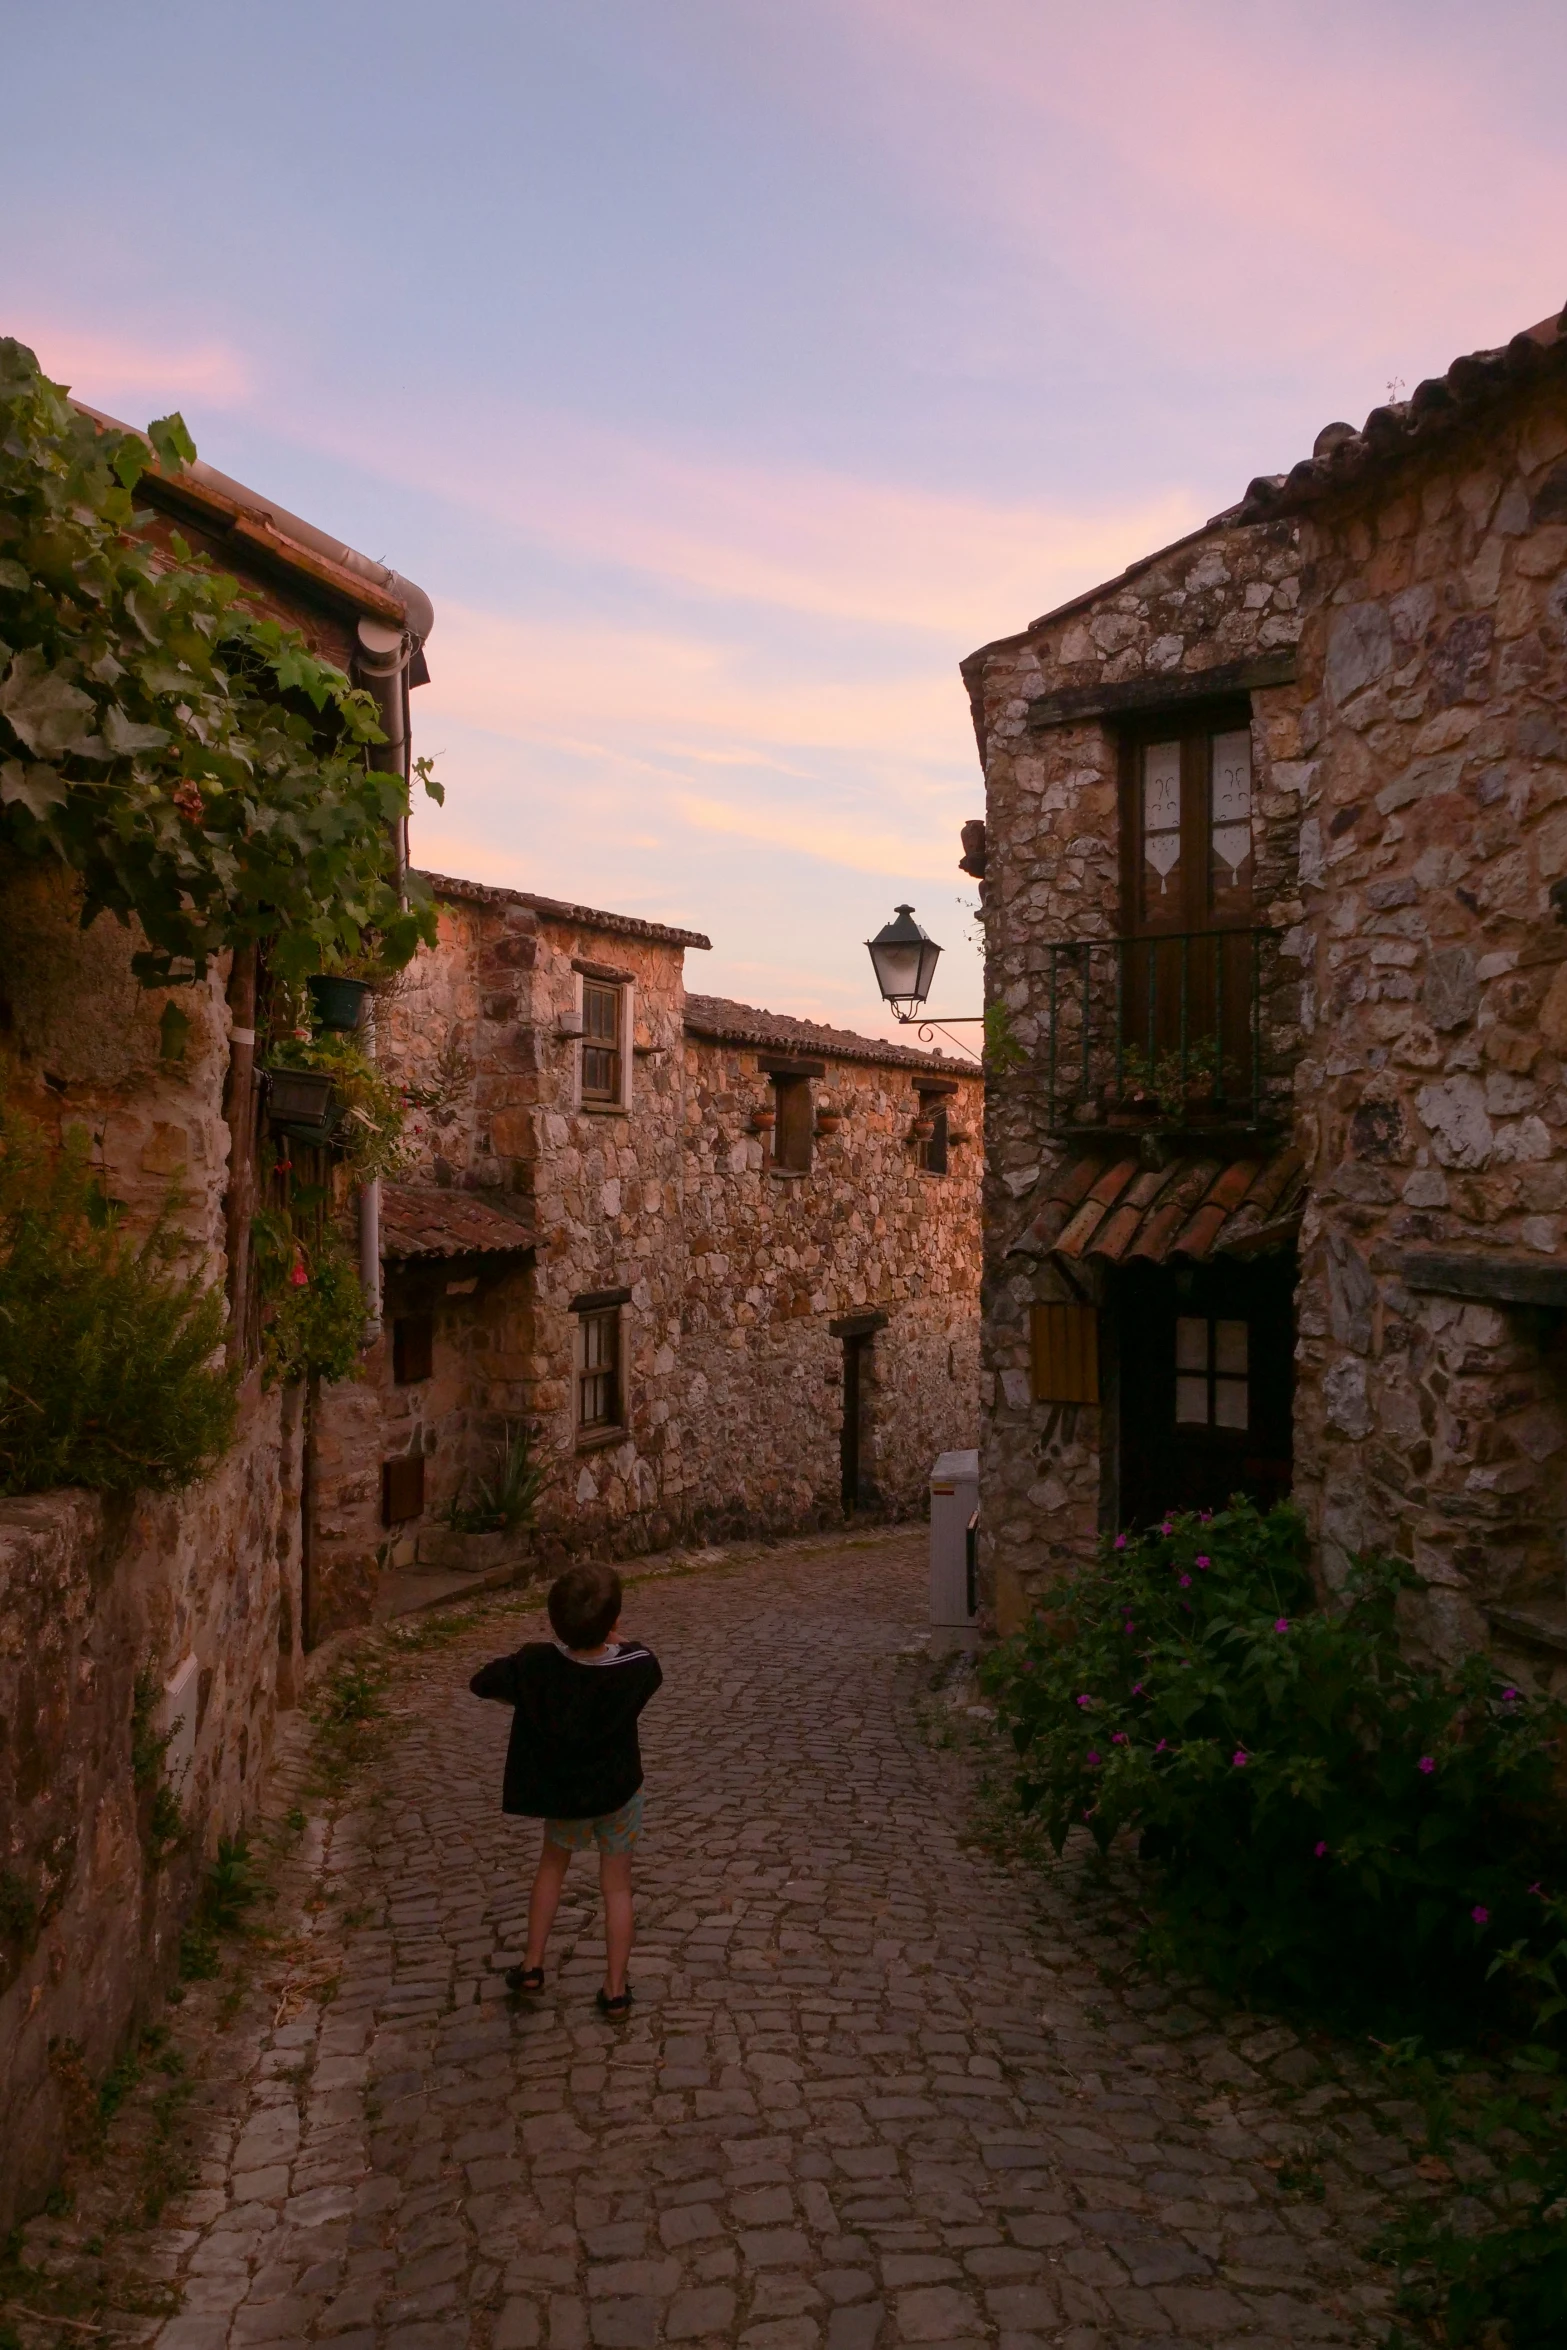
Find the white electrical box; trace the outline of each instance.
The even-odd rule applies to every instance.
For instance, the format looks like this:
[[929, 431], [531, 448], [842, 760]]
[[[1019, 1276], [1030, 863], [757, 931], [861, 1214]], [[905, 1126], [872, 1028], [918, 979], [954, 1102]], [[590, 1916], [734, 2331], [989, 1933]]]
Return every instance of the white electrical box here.
[[979, 1454], [974, 1450], [946, 1452], [937, 1458], [930, 1480], [930, 1618], [932, 1626], [958, 1635], [977, 1634], [976, 1542], [979, 1506]]

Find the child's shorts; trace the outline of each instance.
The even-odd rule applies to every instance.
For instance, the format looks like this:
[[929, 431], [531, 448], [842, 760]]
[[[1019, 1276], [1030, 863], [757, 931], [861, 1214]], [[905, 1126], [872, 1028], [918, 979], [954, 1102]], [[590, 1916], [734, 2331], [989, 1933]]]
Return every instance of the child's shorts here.
[[641, 1829], [644, 1793], [639, 1789], [626, 1803], [613, 1812], [595, 1817], [547, 1819], [544, 1825], [544, 1842], [569, 1852], [586, 1851], [596, 1846], [601, 1853], [628, 1853], [634, 1848]]

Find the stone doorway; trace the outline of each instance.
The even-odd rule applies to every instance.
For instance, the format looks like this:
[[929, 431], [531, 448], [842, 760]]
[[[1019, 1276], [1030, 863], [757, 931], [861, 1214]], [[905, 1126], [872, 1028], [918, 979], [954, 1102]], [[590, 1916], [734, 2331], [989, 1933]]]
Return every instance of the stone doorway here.
[[872, 1451], [870, 1439], [874, 1389], [874, 1342], [877, 1331], [886, 1327], [888, 1316], [881, 1311], [837, 1320], [830, 1324], [831, 1334], [842, 1341], [842, 1411], [840, 1441], [840, 1501], [846, 1517], [878, 1504], [880, 1499], [871, 1465]]
[[1136, 1531], [1173, 1510], [1215, 1510], [1241, 1491], [1266, 1510], [1292, 1489], [1295, 1253], [1283, 1250], [1249, 1262], [1233, 1260], [1186, 1266], [1136, 1265], [1116, 1272], [1111, 1301], [1118, 1391], [1119, 1469], [1113, 1514], [1118, 1527]]

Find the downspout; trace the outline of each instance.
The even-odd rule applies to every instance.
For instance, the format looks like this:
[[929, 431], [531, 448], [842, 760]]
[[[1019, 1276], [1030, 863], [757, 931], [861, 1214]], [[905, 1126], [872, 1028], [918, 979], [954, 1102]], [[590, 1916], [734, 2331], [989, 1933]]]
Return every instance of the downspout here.
[[[370, 753], [375, 768], [398, 775], [407, 787], [412, 772], [409, 722], [409, 665], [421, 640], [364, 617], [358, 622], [357, 676], [377, 702], [384, 742]], [[382, 1336], [383, 1300], [380, 1242], [380, 1179], [376, 1176], [361, 1186], [359, 1197], [360, 1280], [367, 1306], [362, 1343], [368, 1348]], [[401, 893], [408, 866], [408, 830], [406, 812], [395, 821], [394, 846], [398, 886]], [[362, 1042], [368, 1058], [375, 1059], [376, 1045], [373, 1002], [366, 1001]]]

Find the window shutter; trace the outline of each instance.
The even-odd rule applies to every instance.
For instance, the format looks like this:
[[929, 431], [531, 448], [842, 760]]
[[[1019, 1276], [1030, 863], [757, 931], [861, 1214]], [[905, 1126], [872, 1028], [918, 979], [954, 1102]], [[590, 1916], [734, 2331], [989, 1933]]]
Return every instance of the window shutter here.
[[1089, 1305], [1037, 1303], [1031, 1308], [1032, 1395], [1035, 1401], [1095, 1404], [1099, 1403], [1098, 1318], [1096, 1309]]

